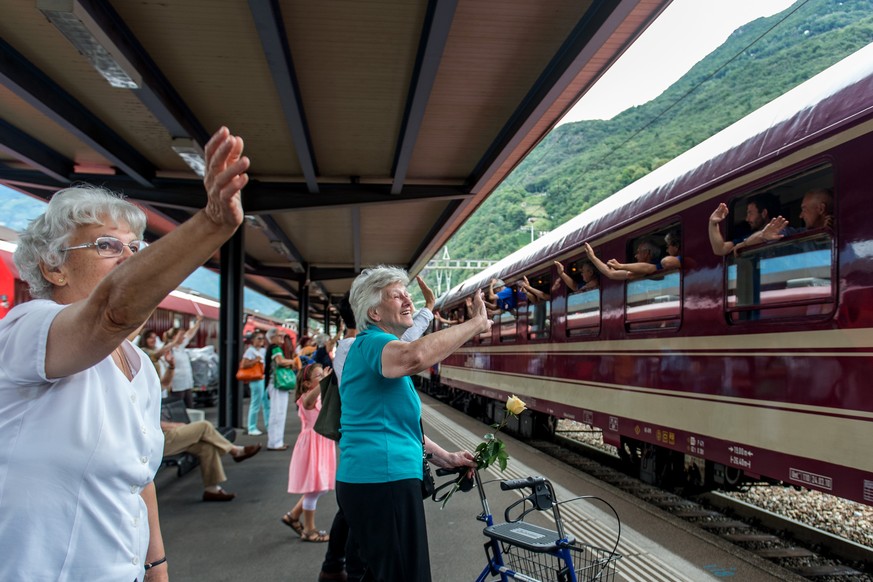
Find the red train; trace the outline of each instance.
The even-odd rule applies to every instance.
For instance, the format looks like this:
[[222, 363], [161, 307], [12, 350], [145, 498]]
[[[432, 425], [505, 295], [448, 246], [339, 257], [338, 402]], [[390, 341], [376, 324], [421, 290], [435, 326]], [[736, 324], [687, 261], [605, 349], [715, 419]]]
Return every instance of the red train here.
[[[441, 297], [437, 307], [449, 319], [463, 317], [463, 299], [496, 277], [512, 283], [524, 275], [550, 299], [535, 304], [521, 297], [517, 309], [497, 315], [491, 332], [471, 341], [443, 363], [428, 389], [446, 392], [493, 418], [501, 414], [494, 401], [517, 393], [534, 412], [518, 428], [523, 435], [553, 429], [555, 418], [571, 418], [601, 428], [604, 436], [648, 481], [659, 483], [691, 482], [708, 487], [730, 488], [748, 480], [782, 481], [873, 505], [873, 391], [873, 221], [869, 215], [873, 143], [873, 44], [759, 110]], [[798, 227], [804, 193], [824, 188], [833, 192], [832, 226], [791, 230], [780, 240], [749, 247], [723, 257], [713, 253], [708, 232], [710, 216], [721, 202], [731, 210], [720, 229], [727, 240], [745, 238], [744, 221], [750, 197], [769, 191], [778, 201], [781, 213]], [[681, 232], [681, 269], [624, 282], [601, 277], [599, 289], [572, 293], [559, 278], [553, 260], [562, 261], [569, 271], [580, 272], [587, 256], [582, 243], [590, 242], [599, 258], [631, 262], [638, 244], [646, 240], [662, 247], [665, 233]]]

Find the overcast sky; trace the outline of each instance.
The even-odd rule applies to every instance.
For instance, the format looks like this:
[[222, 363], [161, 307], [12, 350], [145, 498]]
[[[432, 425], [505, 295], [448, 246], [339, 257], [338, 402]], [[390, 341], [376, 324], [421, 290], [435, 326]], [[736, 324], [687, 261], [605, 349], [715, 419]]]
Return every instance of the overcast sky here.
[[771, 16], [791, 6], [796, 0], [673, 0], [671, 4], [566, 116], [560, 123], [590, 119], [609, 119], [628, 108], [648, 102], [659, 95], [693, 66], [723, 43], [735, 29], [760, 17]]

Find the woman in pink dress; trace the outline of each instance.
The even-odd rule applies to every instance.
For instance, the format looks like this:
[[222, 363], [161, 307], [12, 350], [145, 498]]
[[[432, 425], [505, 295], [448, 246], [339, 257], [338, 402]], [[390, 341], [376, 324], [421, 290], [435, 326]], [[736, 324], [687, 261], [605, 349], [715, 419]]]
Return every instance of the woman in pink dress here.
[[295, 401], [298, 407], [298, 415], [301, 421], [301, 431], [294, 447], [289, 468], [289, 478], [288, 493], [303, 495], [291, 510], [282, 517], [283, 522], [300, 534], [302, 540], [309, 542], [327, 542], [330, 538], [326, 532], [317, 530], [315, 526], [315, 513], [317, 502], [320, 496], [335, 488], [335, 476], [337, 467], [335, 442], [320, 435], [312, 429], [321, 409], [320, 381], [332, 372], [331, 367], [323, 368], [318, 364], [308, 364], [299, 372], [295, 394]]

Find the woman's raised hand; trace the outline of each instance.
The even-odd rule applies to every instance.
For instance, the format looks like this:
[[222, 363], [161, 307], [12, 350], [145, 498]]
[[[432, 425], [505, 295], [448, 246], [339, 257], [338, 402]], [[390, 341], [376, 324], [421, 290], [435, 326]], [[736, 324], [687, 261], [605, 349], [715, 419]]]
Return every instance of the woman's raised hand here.
[[227, 127], [221, 127], [212, 137], [205, 146], [206, 166], [206, 174], [204, 178], [204, 185], [207, 191], [208, 198], [205, 210], [207, 216], [218, 226], [238, 227], [243, 221], [244, 217], [241, 199], [241, 191], [248, 181], [247, 171], [250, 164], [249, 158], [242, 155], [244, 144], [241, 137], [231, 135]]
[[483, 294], [481, 290], [477, 290], [473, 297], [472, 310], [471, 319], [481, 318], [484, 322], [482, 331], [486, 331], [490, 329], [493, 323], [489, 317], [488, 318], [487, 310], [484, 303]]

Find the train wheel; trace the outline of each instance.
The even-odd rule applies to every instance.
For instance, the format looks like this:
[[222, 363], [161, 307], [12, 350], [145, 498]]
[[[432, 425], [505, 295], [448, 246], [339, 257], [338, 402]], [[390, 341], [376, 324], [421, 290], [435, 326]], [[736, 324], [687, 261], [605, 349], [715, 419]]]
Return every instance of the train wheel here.
[[743, 481], [744, 474], [742, 470], [734, 467], [725, 467], [725, 484], [727, 488], [734, 489], [738, 488]]

